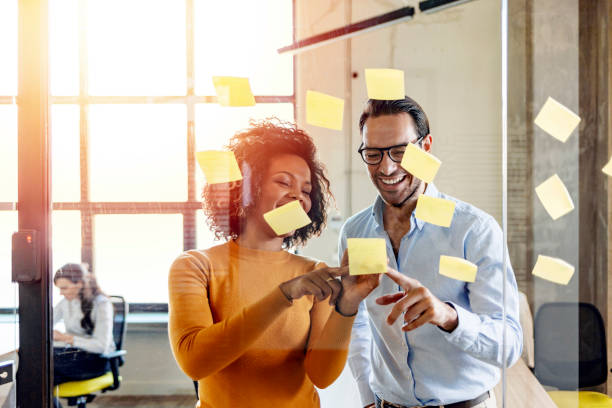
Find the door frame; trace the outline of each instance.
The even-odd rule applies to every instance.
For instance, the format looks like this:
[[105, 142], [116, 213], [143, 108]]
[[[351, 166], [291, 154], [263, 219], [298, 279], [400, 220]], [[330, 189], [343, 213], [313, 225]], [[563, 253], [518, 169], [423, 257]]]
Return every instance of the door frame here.
[[16, 377], [17, 407], [50, 407], [52, 403], [52, 378], [53, 368], [52, 353], [51, 292], [50, 277], [51, 255], [50, 125], [49, 116], [49, 27], [48, 0], [18, 0], [18, 99], [18, 224], [19, 230], [31, 229], [37, 231], [38, 244], [37, 267], [41, 280], [31, 283], [19, 283], [19, 365]]

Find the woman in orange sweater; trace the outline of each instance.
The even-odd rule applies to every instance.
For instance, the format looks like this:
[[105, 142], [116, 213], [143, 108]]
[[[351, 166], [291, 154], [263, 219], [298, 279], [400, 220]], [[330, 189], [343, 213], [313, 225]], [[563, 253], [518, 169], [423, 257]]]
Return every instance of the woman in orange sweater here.
[[[331, 195], [323, 167], [316, 159], [316, 149], [310, 137], [294, 125], [280, 122], [264, 121], [234, 135], [229, 144], [241, 168], [243, 180], [230, 183], [206, 185], [203, 192], [203, 208], [209, 224], [217, 237], [227, 239], [226, 243], [204, 250], [186, 251], [174, 261], [169, 274], [169, 336], [175, 358], [184, 372], [199, 383], [200, 407], [320, 407], [319, 398], [314, 386], [325, 388], [337, 378], [345, 365], [352, 324], [359, 304], [379, 283], [380, 275], [348, 276], [348, 266], [331, 268], [317, 261], [290, 253], [287, 249], [306, 242], [311, 236], [320, 234], [326, 222], [326, 208]], [[263, 213], [295, 200], [299, 202], [313, 223], [281, 236], [276, 235], [264, 220]]]

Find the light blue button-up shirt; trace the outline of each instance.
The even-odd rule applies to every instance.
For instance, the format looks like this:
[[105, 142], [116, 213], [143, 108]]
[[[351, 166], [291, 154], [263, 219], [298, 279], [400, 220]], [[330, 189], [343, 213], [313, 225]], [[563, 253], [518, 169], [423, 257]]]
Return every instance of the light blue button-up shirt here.
[[[440, 405], [473, 399], [496, 385], [500, 378], [500, 368], [503, 364], [502, 335], [503, 328], [502, 309], [503, 262], [502, 257], [502, 231], [493, 217], [471, 205], [439, 192], [433, 184], [429, 184], [424, 194], [453, 201], [456, 205], [451, 227], [447, 228], [427, 223], [411, 215], [409, 232], [402, 238], [397, 258], [393, 254], [391, 243], [383, 223], [383, 201], [379, 196], [374, 205], [349, 218], [342, 228], [339, 245], [340, 257], [345, 250], [347, 238], [381, 237], [385, 239], [391, 267], [410, 277], [417, 279], [438, 298], [454, 307], [458, 315], [458, 325], [450, 334], [430, 323], [408, 332], [402, 332], [403, 317], [390, 326], [385, 322], [392, 305], [378, 306], [374, 300], [382, 295], [395, 293], [402, 289], [390, 279], [383, 276], [381, 283], [360, 305], [353, 329], [349, 354], [349, 365], [357, 382], [364, 405], [374, 402], [374, 393], [384, 400], [408, 406]], [[509, 260], [506, 275], [506, 360], [509, 367], [520, 357], [522, 348], [522, 331], [519, 323], [517, 285]], [[479, 266], [475, 283], [465, 283], [438, 274], [440, 255], [446, 255], [463, 258]]]

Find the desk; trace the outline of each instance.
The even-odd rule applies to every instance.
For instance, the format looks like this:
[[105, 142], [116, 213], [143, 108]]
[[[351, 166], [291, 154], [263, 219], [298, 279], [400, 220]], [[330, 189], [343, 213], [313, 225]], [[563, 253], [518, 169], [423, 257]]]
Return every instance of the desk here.
[[[13, 375], [16, 375], [18, 357], [16, 350], [18, 346], [18, 325], [15, 321], [14, 315], [3, 315], [4, 319], [0, 319], [0, 362], [5, 362], [10, 360], [14, 360], [13, 371]], [[0, 406], [7, 406], [11, 407], [16, 406], [14, 400], [14, 392], [15, 394], [14, 381], [0, 386]]]
[[4, 354], [10, 354], [18, 348], [18, 334], [19, 336], [18, 329], [19, 331], [18, 323], [16, 323], [13, 315], [7, 315], [10, 317], [5, 317], [5, 319], [0, 319], [0, 362], [5, 357]]
[[[515, 365], [506, 370], [507, 380], [507, 391], [506, 389], [507, 402], [506, 406], [512, 408], [558, 408], [521, 358]], [[498, 408], [502, 408], [502, 381], [494, 388]]]

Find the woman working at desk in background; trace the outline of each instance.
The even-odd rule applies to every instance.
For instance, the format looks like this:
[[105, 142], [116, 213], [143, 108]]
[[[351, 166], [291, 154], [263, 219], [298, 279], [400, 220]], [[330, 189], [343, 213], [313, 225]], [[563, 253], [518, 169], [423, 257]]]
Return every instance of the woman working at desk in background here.
[[[108, 353], [115, 350], [112, 332], [113, 324], [113, 307], [109, 298], [105, 296], [98, 286], [94, 276], [81, 264], [66, 264], [56, 271], [53, 281], [63, 298], [53, 309], [53, 326], [63, 321], [66, 333], [54, 330], [53, 334], [54, 342], [54, 385], [70, 381], [84, 380], [102, 375], [111, 369], [108, 360], [101, 358], [100, 354]], [[56, 400], [56, 408], [60, 403]]]
[[[229, 145], [242, 171], [243, 179], [237, 182], [206, 185], [202, 194], [204, 211], [213, 231], [228, 242], [208, 249], [184, 252], [172, 265], [169, 276], [169, 335], [175, 358], [184, 372], [199, 383], [200, 407], [320, 407], [319, 398], [314, 386], [325, 388], [338, 377], [345, 365], [353, 320], [359, 304], [378, 284], [380, 275], [348, 276], [348, 268], [327, 268], [323, 263], [290, 253], [287, 249], [306, 241], [323, 230], [329, 193], [329, 183], [316, 156], [316, 149], [311, 138], [293, 124], [266, 122], [255, 123], [232, 138]], [[278, 236], [264, 219], [264, 213], [297, 200], [311, 220], [310, 224]]]

